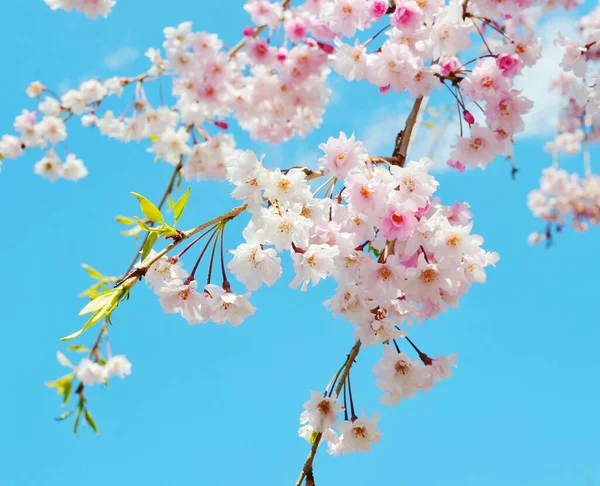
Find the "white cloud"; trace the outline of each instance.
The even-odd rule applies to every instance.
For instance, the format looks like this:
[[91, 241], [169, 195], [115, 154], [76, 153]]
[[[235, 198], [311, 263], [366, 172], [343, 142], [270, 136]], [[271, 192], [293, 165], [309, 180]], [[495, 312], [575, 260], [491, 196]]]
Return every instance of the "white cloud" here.
[[[450, 115], [437, 108], [436, 111], [426, 111], [422, 121], [409, 148], [408, 158], [415, 160], [425, 156], [434, 159], [434, 170], [439, 172], [448, 168], [446, 164], [451, 148], [460, 132], [459, 122], [454, 111]], [[409, 112], [406, 108], [402, 107], [395, 113], [391, 113], [387, 110], [381, 110], [374, 116], [364, 132], [361, 139], [365, 145], [370, 154], [375, 155], [387, 156], [391, 155], [398, 132], [403, 129]]]
[[526, 126], [525, 132], [519, 137], [546, 137], [554, 134], [555, 124], [561, 108], [557, 94], [550, 92], [550, 84], [560, 71], [559, 64], [562, 58], [563, 51], [554, 45], [554, 41], [559, 31], [568, 37], [577, 38], [576, 22], [574, 18], [563, 14], [552, 17], [543, 23], [538, 35], [542, 38], [542, 58], [532, 68], [525, 68], [521, 76], [517, 79], [516, 88], [523, 90], [523, 94], [534, 102], [534, 107], [524, 118]]
[[130, 63], [138, 59], [139, 55], [139, 50], [135, 48], [131, 47], [122, 47], [115, 52], [107, 56], [104, 60], [104, 64], [106, 68], [113, 70], [117, 70]]

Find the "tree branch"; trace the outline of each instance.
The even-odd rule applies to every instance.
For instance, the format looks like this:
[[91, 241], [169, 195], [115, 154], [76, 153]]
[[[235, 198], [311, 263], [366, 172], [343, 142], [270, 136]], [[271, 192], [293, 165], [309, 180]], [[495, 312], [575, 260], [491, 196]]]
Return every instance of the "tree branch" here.
[[[302, 470], [294, 486], [301, 486], [304, 479], [311, 480], [314, 486], [313, 467], [313, 462], [322, 439], [323, 434], [322, 432], [317, 434]], [[351, 368], [355, 360], [359, 353], [361, 346], [360, 340], [357, 340], [349, 352], [343, 372], [341, 373], [340, 378], [335, 389], [335, 393], [338, 397], [347, 378]]]
[[407, 154], [409, 145], [413, 137], [413, 133], [416, 125], [424, 98], [419, 96], [415, 101], [406, 122], [404, 129], [398, 133], [396, 140], [394, 151], [392, 155], [392, 161], [388, 161], [394, 165], [403, 166], [406, 161]]

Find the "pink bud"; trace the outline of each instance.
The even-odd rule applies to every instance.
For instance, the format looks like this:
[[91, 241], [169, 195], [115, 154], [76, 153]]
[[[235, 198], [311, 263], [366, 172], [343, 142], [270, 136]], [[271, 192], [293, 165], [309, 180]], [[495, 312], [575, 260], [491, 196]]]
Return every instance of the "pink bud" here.
[[254, 27], [250, 26], [244, 27], [242, 34], [245, 36], [251, 36], [253, 35], [255, 30]]
[[450, 167], [455, 169], [462, 173], [466, 168], [466, 166], [459, 161], [455, 161], [450, 159], [450, 160], [447, 161], [447, 165]]
[[224, 130], [226, 130], [228, 129], [228, 125], [226, 122], [220, 121], [214, 121], [213, 124], [218, 127]]
[[388, 84], [389, 85], [379, 87], [379, 90], [380, 94], [386, 94], [388, 93], [390, 89], [390, 85]]
[[386, 12], [388, 8], [388, 4], [387, 0], [373, 0], [369, 8], [369, 13], [372, 20], [376, 21], [382, 18]]
[[318, 42], [318, 44], [321, 50], [328, 54], [332, 54], [333, 53], [335, 49], [334, 46], [326, 43]]
[[515, 54], [500, 54], [496, 59], [496, 63], [498, 67], [502, 72], [503, 75], [507, 77], [513, 77], [517, 75], [521, 70], [523, 66], [523, 62], [520, 57]]
[[287, 56], [287, 50], [284, 48], [282, 47], [278, 49], [278, 51], [276, 57], [279, 62], [282, 62], [286, 60]]
[[470, 125], [474, 124], [475, 123], [475, 119], [473, 115], [467, 110], [464, 110], [463, 113], [463, 117], [466, 122]]
[[441, 69], [441, 75], [445, 77], [449, 76], [450, 74], [455, 72], [459, 70], [462, 66], [459, 60], [455, 57], [449, 57], [440, 62]]

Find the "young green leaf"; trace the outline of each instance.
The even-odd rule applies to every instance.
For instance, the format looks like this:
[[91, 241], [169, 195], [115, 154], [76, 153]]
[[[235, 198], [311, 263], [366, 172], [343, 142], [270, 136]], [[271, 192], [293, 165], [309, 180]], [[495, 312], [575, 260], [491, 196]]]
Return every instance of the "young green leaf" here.
[[158, 208], [154, 204], [144, 197], [139, 194], [132, 192], [132, 193], [139, 201], [142, 212], [150, 221], [155, 222], [164, 222], [164, 218], [162, 214]]
[[136, 220], [140, 229], [148, 232], [152, 232], [157, 230], [156, 228], [148, 226], [145, 222], [140, 219], [136, 217]]
[[90, 266], [86, 264], [82, 264], [81, 266], [86, 270], [91, 278], [98, 279], [102, 279], [103, 275], [99, 272]]
[[191, 189], [189, 186], [185, 193], [181, 196], [175, 204], [173, 209], [175, 221], [179, 220], [187, 204], [189, 197]]
[[85, 417], [86, 421], [88, 424], [94, 431], [96, 435], [99, 435], [99, 431], [95, 422], [91, 414], [87, 408], [85, 410]]
[[89, 349], [88, 348], [84, 346], [79, 344], [74, 344], [76, 345], [69, 345], [67, 348], [68, 350], [76, 352], [80, 352], [84, 353], [89, 351]]
[[175, 204], [175, 203], [172, 196], [169, 196], [167, 201], [169, 209], [172, 211], [174, 210]]
[[116, 294], [119, 289], [112, 289], [107, 292], [100, 295], [95, 299], [90, 301], [79, 313], [80, 316], [90, 313], [95, 312], [104, 307], [114, 298], [114, 294]]
[[63, 406], [67, 404], [70, 398], [71, 394], [73, 381], [71, 380], [66, 383], [64, 390], [63, 397]]
[[118, 223], [125, 225], [132, 225], [136, 223], [136, 221], [132, 218], [127, 217], [119, 215], [115, 217], [115, 218]]
[[74, 423], [73, 429], [75, 434], [77, 434], [79, 423], [82, 412], [82, 408], [80, 406], [78, 410], [77, 409], [76, 417]]
[[151, 232], [153, 233], [149, 233], [144, 244], [142, 248], [141, 255], [141, 261], [144, 261], [149, 254], [158, 239], [158, 233], [156, 232]]
[[73, 412], [75, 410], [70, 410], [61, 414], [60, 416], [55, 418], [56, 421], [60, 421], [64, 420], [70, 416]]

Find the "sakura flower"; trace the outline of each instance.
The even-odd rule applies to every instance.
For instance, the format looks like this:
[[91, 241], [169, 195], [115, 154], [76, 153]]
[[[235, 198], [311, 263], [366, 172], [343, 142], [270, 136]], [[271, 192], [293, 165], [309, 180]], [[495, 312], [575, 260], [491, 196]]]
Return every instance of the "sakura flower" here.
[[[164, 255], [152, 264], [148, 269], [144, 277], [147, 284], [153, 289], [156, 294], [160, 295], [160, 289], [169, 282], [177, 280], [183, 281], [187, 278], [188, 274], [181, 266], [179, 263], [172, 263], [166, 255]], [[143, 261], [136, 264], [136, 268], [140, 268], [141, 266], [145, 266], [148, 262], [156, 257], [157, 253], [155, 250], [151, 250], [147, 257]]]
[[274, 249], [263, 249], [261, 245], [255, 244], [242, 243], [232, 253], [235, 257], [228, 263], [228, 268], [237, 278], [241, 282], [251, 291], [257, 290], [263, 282], [269, 286], [273, 285], [282, 274], [281, 261], [277, 256], [277, 251]]
[[311, 399], [303, 404], [304, 410], [300, 416], [300, 424], [307, 424], [311, 427], [312, 431], [319, 432], [323, 432], [333, 426], [337, 419], [337, 415], [344, 409], [337, 399], [331, 397], [325, 396], [321, 393], [315, 391], [311, 391]]
[[481, 127], [475, 123], [471, 128], [471, 138], [460, 137], [455, 146], [455, 150], [450, 155], [451, 159], [460, 161], [463, 164], [485, 168], [496, 156], [502, 154], [505, 150], [501, 142], [498, 141], [493, 131], [487, 127]]
[[390, 205], [386, 215], [382, 220], [380, 227], [382, 233], [385, 238], [389, 240], [397, 240], [404, 241], [409, 239], [418, 222], [413, 212], [406, 210], [399, 210], [394, 205]]
[[379, 417], [378, 413], [374, 412], [369, 420], [366, 416], [363, 411], [360, 417], [352, 421], [344, 421], [339, 423], [337, 427], [341, 434], [339, 438], [339, 443], [333, 451], [334, 455], [345, 454], [356, 452], [369, 452], [372, 444], [378, 443], [381, 438], [381, 433], [378, 428]]
[[248, 317], [254, 314], [256, 309], [248, 300], [250, 293], [239, 295], [233, 293], [213, 284], [208, 284], [205, 288], [207, 295], [206, 301], [211, 310], [210, 319], [217, 324], [221, 324], [227, 321], [233, 326], [238, 326]]
[[106, 370], [105, 367], [84, 357], [76, 368], [76, 376], [83, 385], [88, 386], [105, 382], [107, 378]]
[[157, 140], [149, 151], [156, 153], [156, 161], [161, 159], [173, 165], [177, 165], [182, 157], [191, 151], [187, 145], [189, 134], [185, 128], [181, 127], [176, 131], [169, 127], [167, 127], [164, 132], [160, 135]]
[[158, 292], [160, 303], [166, 313], [180, 313], [185, 320], [190, 324], [195, 324], [207, 321], [201, 312], [203, 306], [206, 305], [206, 299], [202, 293], [196, 291], [198, 284], [196, 280], [182, 282], [179, 278], [174, 280], [166, 281], [163, 286], [159, 288]]
[[333, 69], [339, 74], [350, 81], [355, 80], [361, 80], [365, 78], [368, 70], [368, 55], [365, 47], [356, 41], [354, 46], [342, 43], [336, 39], [337, 48], [335, 52], [332, 56], [334, 60]]
[[123, 379], [126, 375], [127, 376], [131, 374], [131, 364], [125, 355], [117, 355], [109, 358], [105, 365], [106, 373], [108, 377], [116, 375]]
[[69, 180], [77, 181], [87, 176], [88, 172], [82, 160], [78, 159], [73, 153], [67, 155], [65, 162], [62, 166], [62, 177]]
[[41, 160], [34, 165], [34, 173], [53, 182], [57, 180], [62, 174], [62, 162], [59, 160], [54, 152], [48, 152]]
[[368, 158], [368, 154], [362, 143], [356, 141], [353, 133], [349, 138], [341, 131], [338, 138], [330, 137], [326, 143], [319, 145], [319, 148], [326, 154], [319, 159], [319, 167], [327, 175], [341, 179], [345, 178], [349, 171], [356, 167], [364, 164]]
[[0, 153], [3, 158], [12, 159], [16, 159], [23, 155], [22, 141], [17, 137], [10, 135], [4, 135], [0, 140]]
[[295, 288], [302, 283], [302, 291], [306, 291], [309, 281], [312, 282], [313, 287], [317, 285], [320, 279], [324, 279], [335, 267], [335, 260], [339, 253], [339, 247], [324, 244], [322, 245], [309, 245], [306, 251], [292, 253], [292, 258], [294, 262], [294, 269], [296, 273], [294, 280], [290, 283], [290, 287]]
[[388, 405], [396, 405], [406, 398], [414, 398], [415, 392], [420, 390], [427, 382], [430, 376], [430, 371], [424, 367], [419, 359], [415, 360], [411, 360], [409, 356], [404, 353], [398, 353], [392, 345], [383, 347], [383, 357], [373, 369], [375, 375], [379, 378], [377, 381], [377, 387], [385, 393], [381, 398], [382, 403]]

